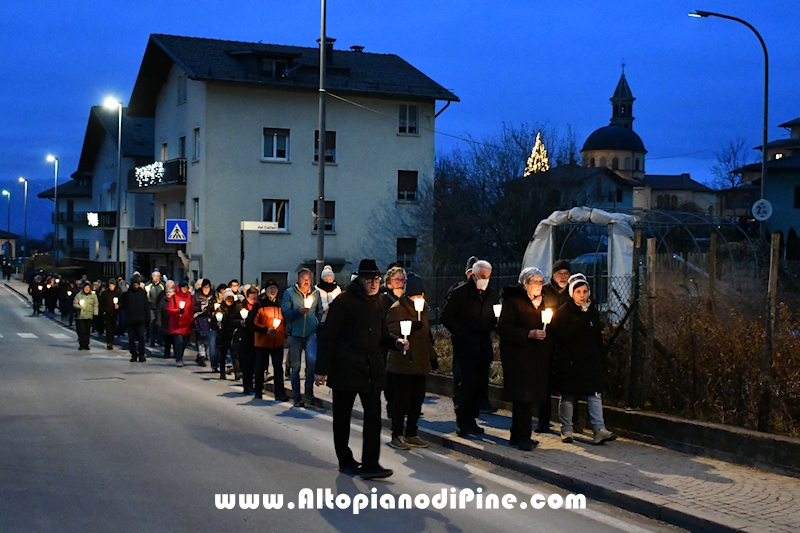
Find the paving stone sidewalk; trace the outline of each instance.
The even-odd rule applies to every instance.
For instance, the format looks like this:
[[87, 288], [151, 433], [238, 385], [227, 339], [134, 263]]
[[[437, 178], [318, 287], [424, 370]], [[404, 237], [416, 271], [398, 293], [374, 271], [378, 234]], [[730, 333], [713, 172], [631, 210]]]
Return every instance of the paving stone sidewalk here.
[[[590, 433], [577, 437], [574, 444], [564, 444], [556, 433], [534, 436], [541, 443], [529, 453], [509, 446], [510, 412], [500, 411], [493, 415], [482, 415], [480, 421], [487, 433], [467, 439], [456, 436], [452, 399], [428, 393], [423, 407], [423, 417], [420, 421], [420, 436], [432, 442], [557, 485], [693, 531], [739, 531], [751, 533], [800, 532], [800, 479], [679, 452], [622, 438], [601, 446], [592, 446]], [[331, 406], [330, 388], [318, 387], [316, 393], [328, 410]], [[5, 283], [25, 296], [27, 287], [18, 282]], [[360, 403], [356, 400], [356, 417], [361, 413]]]

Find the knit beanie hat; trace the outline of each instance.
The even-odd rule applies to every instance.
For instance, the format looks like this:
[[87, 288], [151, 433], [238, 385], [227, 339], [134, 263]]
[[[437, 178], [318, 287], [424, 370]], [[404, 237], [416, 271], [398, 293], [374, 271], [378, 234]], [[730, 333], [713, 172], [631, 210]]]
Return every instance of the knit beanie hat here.
[[419, 296], [425, 293], [425, 287], [423, 279], [416, 274], [410, 273], [407, 278], [405, 290], [406, 297]]
[[566, 260], [561, 259], [557, 261], [553, 264], [552, 271], [553, 274], [561, 270], [566, 270], [570, 272], [571, 272], [571, 270], [570, 263]]
[[322, 271], [320, 276], [322, 280], [327, 279], [325, 278], [335, 277], [335, 275], [330, 265], [325, 265]]
[[586, 285], [588, 288], [588, 282], [584, 274], [580, 273], [577, 273], [570, 276], [568, 280], [568, 292], [570, 297], [573, 297], [573, 292], [575, 288], [581, 285]]

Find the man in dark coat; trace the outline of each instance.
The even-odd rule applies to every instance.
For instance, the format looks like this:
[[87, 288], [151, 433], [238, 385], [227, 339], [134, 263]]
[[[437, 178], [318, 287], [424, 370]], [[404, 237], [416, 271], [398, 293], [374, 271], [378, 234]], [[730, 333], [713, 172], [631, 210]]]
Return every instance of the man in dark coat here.
[[[363, 259], [359, 265], [357, 278], [330, 305], [325, 325], [321, 330], [316, 369], [316, 385], [327, 383], [333, 390], [333, 423], [334, 443], [341, 473], [358, 474], [365, 479], [387, 478], [394, 472], [379, 465], [381, 422], [381, 409], [380, 394], [385, 385], [386, 375], [383, 356], [387, 349], [394, 348], [404, 350], [408, 348], [408, 342], [390, 334], [386, 323], [384, 311], [378, 296], [382, 275], [373, 259]], [[355, 460], [348, 444], [353, 404], [358, 394], [364, 410], [362, 465]]]
[[[542, 294], [544, 301], [544, 307], [555, 312], [565, 303], [571, 301], [567, 289], [568, 280], [571, 274], [571, 267], [569, 262], [565, 260], [559, 260], [553, 263], [551, 281], [542, 288]], [[550, 433], [550, 427], [552, 405], [551, 396], [555, 392], [552, 388], [552, 383], [548, 383], [548, 395], [543, 398], [538, 408], [538, 421], [537, 426], [534, 431], [537, 433]], [[548, 377], [549, 382], [553, 382], [552, 373]], [[577, 418], [577, 407], [575, 410], [575, 418]]]
[[476, 422], [481, 402], [485, 395], [488, 384], [490, 363], [493, 359], [493, 350], [490, 335], [496, 324], [493, 306], [496, 302], [494, 294], [488, 285], [492, 270], [491, 264], [483, 260], [475, 262], [470, 279], [454, 288], [448, 295], [441, 313], [441, 323], [450, 331], [453, 349], [454, 367], [458, 368], [459, 376], [454, 379], [454, 402], [456, 415], [457, 433], [462, 437], [485, 432]]
[[33, 315], [41, 314], [41, 307], [44, 294], [44, 287], [42, 278], [37, 274], [30, 283], [28, 289], [28, 294], [31, 295], [33, 304]]
[[145, 344], [145, 329], [149, 321], [150, 314], [149, 301], [146, 292], [141, 285], [141, 277], [136, 273], [131, 280], [131, 284], [127, 292], [126, 305], [127, 324], [128, 328], [129, 347], [131, 355], [131, 362], [144, 362], [146, 359]]
[[113, 343], [117, 327], [117, 320], [120, 307], [120, 300], [121, 294], [116, 285], [116, 279], [110, 278], [108, 281], [108, 286], [107, 290], [103, 291], [100, 296], [100, 314], [102, 318], [107, 342], [107, 350], [113, 349]]

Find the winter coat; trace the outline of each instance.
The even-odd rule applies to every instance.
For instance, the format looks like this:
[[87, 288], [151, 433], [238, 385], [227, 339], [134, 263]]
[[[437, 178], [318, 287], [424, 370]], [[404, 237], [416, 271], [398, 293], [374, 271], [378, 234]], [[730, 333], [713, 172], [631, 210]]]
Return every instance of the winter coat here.
[[324, 323], [327, 317], [328, 308], [330, 304], [342, 291], [335, 281], [330, 283], [322, 282], [318, 285], [316, 287], [319, 293], [323, 309], [323, 315], [320, 323]]
[[119, 308], [121, 307], [115, 307], [113, 299], [117, 297], [117, 306], [120, 306], [120, 302], [121, 292], [116, 288], [113, 290], [107, 290], [102, 293], [99, 298], [100, 314], [104, 317], [110, 319], [114, 319], [118, 316]]
[[242, 325], [241, 310], [248, 309], [248, 319], [253, 310], [253, 306], [251, 306], [246, 299], [236, 302], [228, 310], [225, 320], [223, 329], [229, 328], [228, 338], [233, 352], [239, 355], [251, 355], [254, 347], [254, 329], [247, 326], [247, 319], [244, 319], [244, 325]]
[[[305, 338], [316, 332], [318, 326], [323, 312], [323, 308], [319, 291], [313, 288], [309, 294], [305, 295], [300, 291], [296, 284], [295, 284], [285, 290], [282, 300], [282, 313], [286, 323], [285, 327], [288, 336], [300, 337]], [[313, 298], [313, 302], [310, 309], [304, 314], [300, 311], [304, 306], [304, 299], [309, 296]]]
[[[167, 302], [167, 312], [169, 316], [169, 334], [179, 334], [185, 336], [190, 336], [193, 320], [192, 294], [188, 293], [182, 293], [179, 289]], [[186, 302], [182, 313], [180, 313], [180, 302]]]
[[547, 329], [548, 336], [542, 340], [528, 339], [529, 330], [539, 330], [543, 328], [541, 313], [545, 308], [544, 298], [537, 309], [531, 301], [525, 288], [519, 284], [502, 289], [501, 296], [503, 303], [502, 311], [497, 324], [497, 331], [500, 338], [500, 352], [503, 370], [505, 400], [514, 403], [539, 403], [548, 397], [548, 381], [550, 357], [554, 344], [552, 339], [553, 335], [551, 329]]
[[386, 373], [383, 355], [386, 350], [396, 346], [397, 337], [390, 334], [386, 324], [385, 316], [378, 296], [367, 296], [357, 280], [348, 285], [346, 290], [331, 303], [325, 325], [321, 330], [318, 345], [318, 353], [315, 370], [316, 374], [328, 376], [328, 384], [331, 388], [351, 391], [373, 393], [384, 389], [386, 381]]
[[[261, 295], [257, 300], [247, 319], [247, 324], [254, 333], [254, 346], [260, 348], [272, 349], [283, 347], [286, 335], [285, 327], [283, 317], [281, 310], [281, 299], [270, 300], [266, 295]], [[273, 327], [273, 321], [276, 317], [282, 321], [273, 335], [268, 334], [268, 329]]]
[[167, 292], [166, 290], [160, 294], [157, 303], [157, 324], [161, 332], [167, 336], [169, 333], [169, 315], [167, 311], [168, 298], [167, 297]]
[[151, 278], [144, 287], [148, 297], [150, 315], [150, 319], [154, 321], [157, 317], [157, 303], [160, 295], [165, 289], [165, 284], [162, 280], [154, 284]]
[[408, 320], [412, 321], [412, 330], [408, 338], [410, 345], [407, 353], [393, 348], [389, 350], [388, 355], [386, 369], [388, 373], [426, 376], [430, 373], [433, 361], [437, 360], [437, 355], [433, 347], [429, 324], [426, 310], [421, 313], [421, 320], [417, 320], [418, 316], [412, 301], [404, 295], [389, 309], [386, 319], [389, 332], [397, 337], [401, 337], [400, 321]]
[[[91, 292], [87, 294], [80, 290], [80, 293], [75, 297], [73, 306], [76, 310], [77, 315], [76, 319], [92, 319], [99, 314], [99, 302], [95, 293]], [[83, 301], [83, 305], [81, 305], [80, 301]]]
[[211, 329], [221, 330], [221, 326], [216, 319], [213, 303], [215, 301], [214, 290], [210, 291], [208, 295], [204, 295], [201, 290], [197, 290], [193, 296], [193, 313], [195, 314], [193, 326], [200, 338], [204, 339], [208, 337], [208, 334]]
[[556, 336], [556, 347], [553, 361], [555, 376], [555, 383], [553, 388], [562, 394], [584, 396], [604, 392], [603, 366], [604, 348], [602, 334], [603, 326], [598, 310], [593, 302], [585, 312], [571, 300], [559, 308], [547, 330]]
[[554, 313], [564, 304], [572, 301], [566, 288], [560, 292], [555, 280], [551, 280], [548, 284], [544, 285], [542, 289], [543, 302], [545, 307], [552, 309]]
[[126, 305], [126, 322], [129, 324], [138, 324], [142, 323], [147, 324], [150, 318], [149, 302], [146, 291], [140, 286], [136, 290], [132, 285], [127, 292]]
[[29, 285], [28, 290], [28, 294], [32, 296], [33, 299], [41, 301], [43, 297], [44, 293], [44, 284], [42, 281], [38, 281], [34, 280]]
[[497, 303], [493, 292], [490, 287], [481, 293], [472, 278], [453, 287], [447, 296], [441, 314], [441, 322], [451, 334], [454, 357], [465, 362], [470, 361], [476, 363], [493, 359], [493, 351], [490, 335], [496, 324], [496, 318], [494, 314], [493, 305]]

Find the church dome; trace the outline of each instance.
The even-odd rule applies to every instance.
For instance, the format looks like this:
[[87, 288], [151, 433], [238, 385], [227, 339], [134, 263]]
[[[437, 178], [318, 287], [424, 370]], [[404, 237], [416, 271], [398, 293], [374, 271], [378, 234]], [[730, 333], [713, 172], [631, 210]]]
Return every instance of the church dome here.
[[646, 152], [645, 148], [641, 139], [633, 130], [623, 126], [613, 124], [595, 130], [586, 140], [580, 152], [591, 151], [613, 150], [617, 151]]

